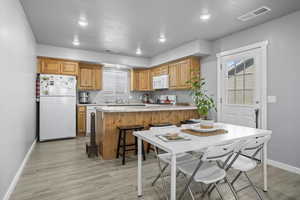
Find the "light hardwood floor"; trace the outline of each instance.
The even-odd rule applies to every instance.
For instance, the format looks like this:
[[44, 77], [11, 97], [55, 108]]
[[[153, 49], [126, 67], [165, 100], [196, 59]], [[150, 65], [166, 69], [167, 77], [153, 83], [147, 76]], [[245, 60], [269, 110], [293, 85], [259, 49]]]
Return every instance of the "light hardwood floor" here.
[[[15, 190], [12, 195], [11, 200], [93, 200], [97, 199], [102, 200], [130, 200], [137, 199], [136, 184], [137, 163], [135, 157], [130, 158], [126, 165], [122, 166], [120, 160], [104, 161], [96, 158], [92, 159], [87, 158], [85, 151], [85, 143], [88, 138], [75, 139], [41, 143], [37, 144], [30, 158]], [[266, 200], [293, 200], [300, 199], [300, 176], [273, 167], [269, 167], [269, 191], [263, 194]], [[157, 200], [164, 199], [163, 193], [160, 187], [160, 181], [155, 187], [151, 187], [150, 183], [157, 174], [158, 170], [156, 161], [153, 155], [149, 155], [144, 165], [144, 200]], [[243, 191], [238, 194], [241, 200], [257, 199], [255, 194], [250, 188]], [[259, 168], [250, 174], [256, 184], [261, 187], [262, 179]], [[233, 199], [232, 195], [228, 192], [229, 189], [224, 185], [221, 189], [225, 195], [225, 199]], [[214, 191], [210, 197], [206, 197], [205, 200], [210, 199], [214, 200], [219, 198]], [[243, 179], [237, 183], [242, 186], [245, 183]], [[178, 190], [179, 192], [183, 184], [178, 184]], [[197, 185], [193, 185], [194, 190], [199, 190]], [[185, 199], [191, 199], [187, 194]], [[179, 177], [178, 183], [183, 182]], [[231, 175], [236, 172], [230, 172]]]

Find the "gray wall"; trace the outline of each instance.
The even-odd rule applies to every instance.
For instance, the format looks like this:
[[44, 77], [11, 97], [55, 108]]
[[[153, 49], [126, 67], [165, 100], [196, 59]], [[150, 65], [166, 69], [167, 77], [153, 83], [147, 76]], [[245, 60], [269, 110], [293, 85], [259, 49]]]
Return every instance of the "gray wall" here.
[[[274, 132], [269, 147], [269, 158], [273, 160], [285, 163], [296, 167], [300, 167], [300, 149], [299, 145], [300, 139], [299, 129], [300, 119], [299, 115], [300, 111], [300, 103], [299, 105], [300, 93], [298, 87], [300, 84], [300, 66], [299, 62], [300, 56], [300, 11], [269, 22], [231, 35], [218, 40], [213, 43], [215, 53], [232, 49], [257, 42], [269, 40], [268, 55], [268, 67], [267, 71], [268, 95], [277, 96], [277, 103], [272, 104], [268, 104], [268, 128]], [[202, 71], [208, 82], [210, 90], [216, 93], [217, 89], [216, 74], [216, 59], [215, 55], [202, 60]]]
[[0, 145], [1, 149], [0, 154], [0, 199], [2, 199], [21, 164], [35, 137], [35, 76], [36, 70], [35, 47], [35, 40], [27, 21], [21, 5], [18, 0], [1, 0], [0, 7], [0, 58], [1, 62], [0, 85], [0, 120], [1, 134]]

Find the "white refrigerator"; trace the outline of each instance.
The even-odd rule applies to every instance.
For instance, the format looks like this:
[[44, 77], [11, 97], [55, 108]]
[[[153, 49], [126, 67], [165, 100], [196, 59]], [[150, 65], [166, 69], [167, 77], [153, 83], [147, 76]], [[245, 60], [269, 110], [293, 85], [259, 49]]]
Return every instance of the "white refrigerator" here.
[[41, 74], [40, 77], [40, 121], [39, 140], [43, 141], [56, 139], [71, 138], [76, 136], [76, 76], [59, 75]]

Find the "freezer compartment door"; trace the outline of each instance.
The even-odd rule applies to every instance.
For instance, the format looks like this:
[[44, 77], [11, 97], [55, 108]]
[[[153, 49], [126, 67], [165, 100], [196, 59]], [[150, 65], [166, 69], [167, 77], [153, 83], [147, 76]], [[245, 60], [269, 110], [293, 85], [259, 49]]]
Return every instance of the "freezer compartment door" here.
[[75, 97], [76, 95], [76, 77], [74, 76], [60, 75], [55, 75], [41, 74], [40, 77], [40, 96], [44, 97], [51, 96], [71, 96]]
[[75, 137], [76, 135], [76, 98], [72, 97], [42, 97], [40, 103], [40, 141], [55, 139]]

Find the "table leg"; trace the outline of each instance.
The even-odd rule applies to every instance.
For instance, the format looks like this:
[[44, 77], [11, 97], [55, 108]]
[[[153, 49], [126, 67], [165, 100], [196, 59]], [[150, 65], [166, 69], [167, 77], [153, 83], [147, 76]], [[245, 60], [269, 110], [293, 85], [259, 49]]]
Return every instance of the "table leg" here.
[[176, 154], [172, 154], [171, 163], [171, 181], [170, 200], [176, 200]]
[[137, 179], [138, 185], [138, 197], [142, 197], [143, 196], [142, 185], [142, 141], [139, 137], [138, 139], [138, 181]]
[[263, 173], [264, 183], [264, 187], [263, 189], [266, 193], [268, 189], [267, 174], [267, 145], [265, 142], [263, 150]]

